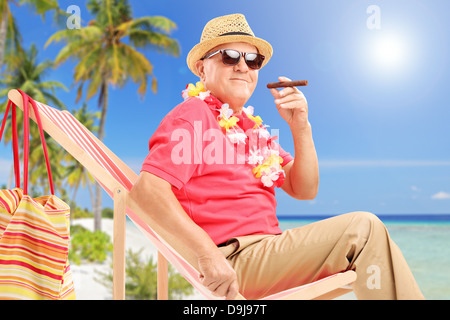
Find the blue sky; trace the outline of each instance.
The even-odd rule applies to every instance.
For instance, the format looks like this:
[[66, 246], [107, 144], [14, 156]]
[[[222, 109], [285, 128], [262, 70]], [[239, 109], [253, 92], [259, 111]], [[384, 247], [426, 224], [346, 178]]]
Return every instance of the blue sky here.
[[[171, 35], [181, 43], [181, 57], [176, 58], [149, 51], [145, 53], [153, 65], [159, 88], [156, 95], [149, 90], [144, 99], [139, 98], [136, 85], [131, 83], [120, 89], [111, 89], [105, 143], [138, 173], [148, 150], [148, 140], [166, 113], [182, 101], [180, 93], [187, 83], [198, 81], [185, 64], [187, 53], [198, 42], [205, 23], [216, 16], [239, 12], [244, 13], [256, 36], [269, 40], [275, 51], [269, 64], [260, 71], [259, 84], [248, 104], [254, 106], [256, 111], [271, 127], [280, 131], [280, 143], [286, 151], [294, 152], [290, 130], [278, 114], [271, 95], [264, 84], [275, 81], [281, 75], [300, 80], [307, 79], [310, 84], [302, 90], [308, 101], [310, 118], [320, 166], [320, 186], [318, 196], [313, 201], [300, 201], [292, 199], [280, 190], [277, 194], [279, 215], [333, 215], [358, 210], [370, 211], [376, 214], [425, 213], [450, 213], [450, 114], [448, 88], [450, 81], [449, 49], [450, 3], [444, 0], [416, 1], [345, 0], [339, 1], [326, 0], [314, 1], [284, 0], [276, 1], [204, 1], [200, 2], [131, 0], [134, 16], [163, 15], [175, 21], [178, 27]], [[44, 22], [27, 7], [13, 8], [26, 47], [36, 42], [41, 60], [54, 58], [62, 46], [56, 44], [44, 49], [44, 43], [57, 29], [49, 15]], [[74, 63], [68, 62], [53, 71], [47, 78], [60, 81], [71, 88]], [[1, 147], [0, 151], [1, 181], [6, 181], [11, 159], [10, 148]], [[58, 97], [72, 110], [82, 104], [75, 105], [75, 89], [58, 92]], [[64, 9], [73, 4], [79, 4], [84, 25], [91, 19], [83, 1], [61, 0], [60, 5]], [[373, 4], [379, 9], [378, 29], [370, 29], [367, 24], [375, 13], [367, 10]], [[88, 194], [80, 193], [78, 200], [83, 206], [89, 206]], [[96, 97], [88, 102], [90, 109], [96, 110]], [[103, 205], [113, 205], [105, 193]]]

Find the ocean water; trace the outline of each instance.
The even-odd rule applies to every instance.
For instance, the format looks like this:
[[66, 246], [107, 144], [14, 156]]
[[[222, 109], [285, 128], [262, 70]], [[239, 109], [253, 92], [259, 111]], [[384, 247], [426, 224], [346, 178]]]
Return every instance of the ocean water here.
[[[445, 300], [450, 300], [450, 215], [400, 215], [398, 216], [379, 216], [386, 226], [392, 239], [394, 240], [401, 250], [414, 276], [426, 299]], [[327, 217], [280, 217], [280, 228], [283, 230], [298, 227], [304, 225], [326, 218]]]

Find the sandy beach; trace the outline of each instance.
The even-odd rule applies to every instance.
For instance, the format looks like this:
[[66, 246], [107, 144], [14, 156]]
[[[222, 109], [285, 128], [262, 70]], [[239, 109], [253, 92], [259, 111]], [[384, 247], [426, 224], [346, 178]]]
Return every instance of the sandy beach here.
[[[108, 300], [112, 299], [112, 292], [94, 279], [99, 277], [98, 272], [108, 272], [110, 269], [110, 261], [109, 259], [103, 263], [86, 263], [79, 265], [71, 264], [71, 268], [77, 300]], [[127, 223], [126, 230], [126, 250], [131, 249], [136, 252], [142, 249], [143, 259], [147, 260], [151, 255], [156, 262], [157, 253], [156, 249], [144, 234], [143, 234], [131, 223]], [[102, 230], [106, 232], [112, 239], [113, 235], [113, 219], [102, 219]], [[77, 219], [73, 221], [73, 225], [80, 225], [90, 230], [93, 230], [93, 219]], [[204, 299], [199, 293], [195, 292], [192, 296], [186, 297], [186, 299]]]

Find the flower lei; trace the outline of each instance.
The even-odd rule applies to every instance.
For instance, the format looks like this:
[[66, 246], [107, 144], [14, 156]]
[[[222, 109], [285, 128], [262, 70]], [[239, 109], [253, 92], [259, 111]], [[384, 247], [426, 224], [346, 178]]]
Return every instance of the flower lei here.
[[[267, 141], [267, 144], [261, 148], [257, 148], [253, 146], [249, 152], [247, 163], [253, 166], [252, 171], [255, 178], [261, 179], [262, 184], [266, 187], [271, 187], [274, 185], [280, 188], [283, 183], [285, 178], [284, 171], [281, 166], [283, 160], [279, 155], [278, 150], [272, 149], [272, 141], [278, 137], [271, 137], [264, 124], [260, 116], [253, 116], [254, 108], [250, 106], [243, 109], [249, 119], [255, 122], [252, 132]], [[213, 99], [209, 91], [205, 90], [201, 82], [197, 82], [195, 86], [189, 83], [182, 92], [182, 96], [185, 100], [191, 97], [196, 97], [204, 101], [210, 105], [216, 106], [219, 113], [217, 117], [219, 126], [223, 128], [228, 139], [235, 144], [245, 143], [248, 138], [247, 134], [236, 124], [240, 119], [233, 115], [233, 110], [229, 108], [229, 105], [220, 103], [217, 99]]]

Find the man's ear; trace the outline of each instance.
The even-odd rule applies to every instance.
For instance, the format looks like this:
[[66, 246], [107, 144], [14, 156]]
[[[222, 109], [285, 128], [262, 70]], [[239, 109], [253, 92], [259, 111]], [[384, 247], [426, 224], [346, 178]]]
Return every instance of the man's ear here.
[[195, 67], [200, 78], [203, 83], [205, 79], [204, 65], [204, 61], [203, 60], [199, 60], [195, 63]]

